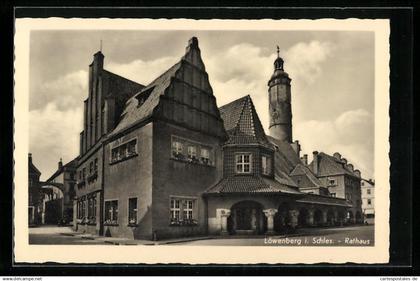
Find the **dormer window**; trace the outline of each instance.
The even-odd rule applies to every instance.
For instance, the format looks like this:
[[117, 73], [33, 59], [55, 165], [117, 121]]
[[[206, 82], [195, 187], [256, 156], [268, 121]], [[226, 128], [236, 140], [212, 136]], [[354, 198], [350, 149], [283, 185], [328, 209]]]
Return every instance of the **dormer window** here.
[[267, 155], [263, 155], [261, 159], [262, 159], [261, 166], [262, 174], [265, 175], [271, 175], [272, 171], [271, 172], [272, 163], [272, 159], [271, 157]]
[[251, 167], [252, 154], [250, 153], [241, 153], [236, 155], [236, 173], [242, 174], [247, 173], [251, 173], [252, 165]]

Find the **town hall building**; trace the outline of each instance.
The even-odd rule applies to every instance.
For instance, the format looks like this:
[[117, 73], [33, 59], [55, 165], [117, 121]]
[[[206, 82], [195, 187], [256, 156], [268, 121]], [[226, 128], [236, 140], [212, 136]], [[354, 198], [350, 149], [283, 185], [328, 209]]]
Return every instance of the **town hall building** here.
[[284, 69], [284, 61], [279, 55], [274, 63], [274, 72], [268, 82], [268, 93], [270, 118], [269, 135], [265, 133], [250, 95], [246, 96], [218, 108], [201, 55], [197, 37], [189, 39], [184, 57], [148, 85], [142, 85], [112, 73], [104, 69], [104, 55], [100, 52], [96, 53], [89, 69], [89, 94], [85, 101], [84, 128], [80, 135], [80, 154], [77, 160], [77, 183], [72, 225], [78, 231], [107, 236], [157, 240], [167, 238], [214, 234], [218, 235], [288, 233], [300, 227], [335, 226], [362, 222], [360, 186], [361, 173], [337, 153], [332, 156], [314, 151], [312, 163], [308, 163], [307, 155], [301, 156], [299, 141], [292, 141], [291, 79]]

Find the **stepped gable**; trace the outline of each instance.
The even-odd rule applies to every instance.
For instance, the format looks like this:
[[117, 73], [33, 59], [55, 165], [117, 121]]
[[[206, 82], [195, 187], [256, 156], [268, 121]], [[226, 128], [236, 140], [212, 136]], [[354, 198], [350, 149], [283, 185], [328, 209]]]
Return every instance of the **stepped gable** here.
[[275, 180], [263, 177], [253, 176], [240, 176], [237, 175], [229, 177], [223, 179], [218, 183], [210, 188], [204, 193], [209, 194], [225, 194], [240, 193], [244, 194], [265, 193], [278, 193], [297, 194], [303, 194], [296, 189], [291, 187], [290, 187]]
[[[160, 114], [169, 119], [175, 119], [174, 108], [189, 107], [193, 108], [199, 111], [210, 119], [208, 127], [215, 127], [215, 123], [222, 123], [208, 78], [198, 45], [198, 38], [192, 37], [189, 41], [185, 54], [179, 61], [150, 83], [127, 101], [118, 123], [111, 135], [119, 133], [132, 126], [148, 119], [153, 116], [157, 116], [160, 107], [165, 107], [167, 104], [170, 108], [171, 117], [165, 116], [169, 113], [169, 109], [162, 109]], [[188, 96], [184, 91], [189, 91], [189, 97], [192, 95], [202, 103], [193, 105], [191, 100], [187, 101], [183, 100], [183, 91], [185, 96]], [[179, 123], [183, 123], [188, 124], [192, 122], [175, 120]], [[205, 109], [203, 104], [211, 104]], [[166, 104], [161, 101], [164, 96]], [[217, 132], [221, 136], [224, 132]], [[175, 117], [183, 116], [179, 114]], [[196, 120], [199, 117], [195, 116]]]
[[[339, 175], [346, 174], [355, 177], [360, 178], [360, 176], [350, 169], [348, 167], [342, 160], [340, 160], [333, 156], [327, 154], [321, 151], [318, 155], [318, 172], [317, 176], [319, 177], [335, 175]], [[313, 168], [314, 162], [313, 160], [309, 165], [308, 167], [310, 168], [313, 173], [314, 169]]]
[[247, 95], [219, 108], [220, 113], [223, 120], [225, 129], [228, 135], [228, 139], [226, 144], [259, 144], [273, 149], [273, 147], [268, 140], [252, 101], [251, 97]]

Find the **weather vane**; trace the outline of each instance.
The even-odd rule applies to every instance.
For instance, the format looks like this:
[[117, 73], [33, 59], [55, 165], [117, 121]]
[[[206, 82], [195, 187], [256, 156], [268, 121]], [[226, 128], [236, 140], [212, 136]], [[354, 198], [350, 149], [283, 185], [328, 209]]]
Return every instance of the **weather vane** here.
[[100, 41], [100, 52], [102, 52], [102, 38]]
[[279, 58], [280, 49], [278, 45], [277, 46], [277, 55]]

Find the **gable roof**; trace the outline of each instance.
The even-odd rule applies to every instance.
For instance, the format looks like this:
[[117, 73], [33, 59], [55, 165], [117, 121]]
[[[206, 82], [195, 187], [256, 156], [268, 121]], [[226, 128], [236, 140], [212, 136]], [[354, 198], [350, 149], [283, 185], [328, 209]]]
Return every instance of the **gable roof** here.
[[200, 55], [200, 51], [198, 45], [198, 40], [196, 37], [192, 37], [189, 41], [185, 55], [175, 64], [159, 76], [140, 91], [131, 97], [126, 103], [119, 122], [112, 132], [111, 131], [110, 136], [114, 135], [134, 125], [147, 119], [153, 115], [155, 110], [160, 102], [160, 97], [164, 95], [176, 77], [178, 72], [182, 70], [187, 63], [205, 72], [205, 67]]
[[290, 174], [290, 176], [307, 176], [305, 177], [309, 180], [308, 181], [307, 183], [311, 186], [319, 187], [323, 187], [322, 183], [319, 180], [312, 172], [309, 168], [304, 165], [300, 163], [298, 164], [297, 164]]
[[[176, 71], [180, 68], [182, 62], [178, 62], [154, 80], [148, 85], [139, 92], [132, 97], [127, 101], [120, 120], [118, 124], [110, 135], [113, 135], [127, 128], [136, 123], [144, 120], [151, 116], [152, 116], [154, 108], [159, 104], [160, 96], [164, 94], [166, 89], [168, 88], [171, 82], [171, 78], [175, 76]], [[146, 93], [149, 96], [145, 99], [144, 103], [139, 106], [139, 100], [136, 98]]]
[[41, 175], [41, 173], [31, 161], [29, 161], [28, 164], [29, 173], [33, 173], [39, 175]]
[[52, 180], [62, 173], [62, 171], [63, 173], [65, 168], [74, 168], [75, 171], [77, 163], [76, 162], [77, 158], [74, 159], [70, 161], [66, 164], [62, 166], [63, 167], [57, 169], [56, 172], [47, 179], [46, 182], [48, 182]]
[[235, 176], [228, 177], [223, 179], [215, 185], [204, 192], [207, 194], [221, 194], [244, 193], [251, 194], [258, 193], [276, 193], [299, 194], [303, 194], [296, 189], [281, 183], [275, 180], [263, 177], [246, 175], [242, 176], [235, 175]]
[[[359, 178], [360, 178], [360, 176], [350, 169], [343, 160], [340, 160], [333, 156], [327, 154], [321, 151], [318, 155], [318, 171], [317, 175], [318, 177], [335, 175], [344, 175], [344, 174]], [[312, 161], [309, 165], [309, 167], [313, 173], [314, 169], [314, 161], [312, 160]]]
[[271, 148], [273, 148], [271, 144], [268, 140], [261, 123], [250, 96], [248, 95], [243, 97], [225, 105], [219, 108], [220, 113], [223, 120], [225, 129], [228, 135], [228, 139], [225, 144], [259, 144]]

